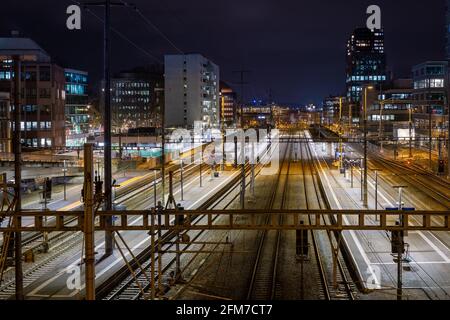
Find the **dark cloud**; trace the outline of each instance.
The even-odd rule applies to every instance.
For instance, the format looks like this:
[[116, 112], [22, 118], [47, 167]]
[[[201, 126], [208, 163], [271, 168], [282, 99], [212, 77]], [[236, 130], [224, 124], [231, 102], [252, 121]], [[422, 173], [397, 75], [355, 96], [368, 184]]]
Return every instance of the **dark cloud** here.
[[[381, 6], [386, 37], [386, 46], [389, 67], [399, 76], [409, 76], [411, 65], [424, 60], [444, 58], [444, 0], [427, 1], [389, 0], [370, 1], [360, 0], [190, 0], [152, 0], [134, 0], [133, 3], [179, 47], [186, 52], [198, 52], [204, 54], [220, 65], [223, 78], [231, 82], [238, 80], [231, 71], [244, 67], [253, 71], [249, 78], [251, 84], [247, 89], [248, 95], [265, 95], [270, 88], [278, 101], [306, 103], [319, 102], [325, 95], [344, 91], [345, 47], [347, 38], [355, 27], [365, 25], [365, 11], [368, 5], [376, 3]], [[90, 72], [94, 80], [99, 80], [102, 70], [102, 24], [90, 14], [84, 12], [82, 32], [71, 32], [65, 29], [65, 8], [73, 2], [69, 0], [31, 0], [23, 1], [3, 0], [0, 24], [0, 34], [7, 35], [11, 29], [19, 29], [22, 34], [33, 38], [59, 61], [68, 66], [85, 69]], [[113, 8], [113, 27], [118, 29], [132, 41], [162, 60], [165, 53], [176, 53], [174, 49], [132, 11], [124, 8]], [[155, 61], [115, 35], [113, 41], [113, 70], [119, 70]], [[92, 9], [97, 15], [102, 15], [101, 9]]]

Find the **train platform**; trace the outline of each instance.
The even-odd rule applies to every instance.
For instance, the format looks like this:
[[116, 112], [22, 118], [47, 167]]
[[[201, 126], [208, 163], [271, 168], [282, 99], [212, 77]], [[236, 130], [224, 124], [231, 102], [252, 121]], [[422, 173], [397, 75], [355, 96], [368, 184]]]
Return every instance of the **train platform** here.
[[[405, 239], [406, 245], [406, 251], [404, 255], [403, 274], [404, 299], [427, 299], [431, 296], [435, 299], [449, 299], [450, 287], [450, 281], [439, 274], [448, 274], [450, 270], [449, 257], [450, 259], [449, 236], [442, 234], [438, 235], [431, 232], [410, 232]], [[391, 251], [391, 235], [385, 232], [352, 232], [343, 232], [343, 237], [353, 263], [360, 287], [368, 291], [377, 290], [384, 293], [395, 295], [395, 290], [397, 286], [397, 266]], [[353, 189], [351, 185], [351, 179], [350, 174], [342, 175], [337, 168], [332, 166], [325, 160], [330, 155], [317, 144], [310, 144], [314, 154], [319, 160], [319, 173], [326, 193], [333, 209], [363, 209], [361, 186], [361, 170], [354, 169]], [[381, 210], [398, 206], [397, 191], [392, 186], [398, 185], [399, 181], [387, 173], [382, 172], [379, 177], [377, 209]], [[434, 208], [417, 195], [404, 195], [404, 207], [415, 207], [419, 210], [433, 210]], [[368, 209], [375, 210], [375, 183], [373, 173], [368, 179]], [[377, 216], [370, 217], [372, 223], [377, 223]], [[353, 223], [357, 221], [347, 221]]]
[[[79, 253], [81, 248], [81, 240], [72, 246], [67, 252], [62, 260], [50, 269], [46, 271], [44, 276], [37, 281], [25, 288], [27, 299], [78, 299], [84, 295], [79, 293], [85, 289], [83, 284], [79, 290], [72, 288], [68, 283], [73, 275], [77, 273], [81, 257]], [[181, 190], [178, 188], [174, 190], [174, 195], [176, 202], [181, 204], [186, 209], [193, 209], [197, 208], [239, 173], [239, 171], [233, 172], [220, 172], [219, 176], [211, 178], [208, 172], [204, 172], [202, 178], [202, 188], [199, 182], [200, 178], [199, 175], [194, 175], [185, 182], [183, 195], [185, 200], [181, 201]], [[103, 233], [96, 233], [96, 255], [97, 259], [96, 272], [96, 282], [97, 286], [101, 284], [112, 276], [125, 264], [120, 252], [121, 251], [128, 260], [131, 259], [131, 254], [117, 236], [115, 238], [120, 243], [120, 251], [116, 248], [112, 256], [103, 259], [105, 242]], [[150, 238], [146, 232], [121, 232], [121, 235], [132, 252], [136, 254], [146, 249], [150, 249]], [[140, 218], [130, 219], [129, 224], [131, 225], [140, 223]], [[84, 282], [83, 267], [80, 274], [83, 283]], [[151, 197], [150, 193], [146, 193], [145, 196]]]

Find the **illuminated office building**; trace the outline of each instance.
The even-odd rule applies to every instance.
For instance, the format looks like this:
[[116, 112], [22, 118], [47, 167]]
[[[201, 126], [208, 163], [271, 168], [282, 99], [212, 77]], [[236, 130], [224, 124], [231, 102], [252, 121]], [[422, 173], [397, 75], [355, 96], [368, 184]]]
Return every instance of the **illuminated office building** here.
[[352, 107], [353, 122], [359, 122], [359, 116], [361, 112], [363, 91], [365, 86], [382, 87], [387, 80], [385, 51], [384, 46], [384, 33], [383, 29], [377, 30], [372, 30], [365, 28], [356, 28], [347, 43], [347, 61], [346, 76], [347, 98], [349, 103]]
[[170, 127], [178, 127], [193, 128], [195, 122], [201, 122], [203, 128], [218, 128], [220, 117], [220, 105], [219, 86], [220, 82], [219, 73], [219, 67], [211, 61], [199, 54], [188, 54], [184, 55], [165, 55], [165, 113], [166, 125]]
[[65, 75], [66, 85], [65, 83], [66, 99], [65, 111], [66, 119], [66, 146], [81, 146], [86, 142], [90, 131], [90, 120], [88, 100], [88, 73], [86, 72], [72, 69], [65, 69]]
[[[65, 80], [64, 69], [54, 63], [49, 54], [44, 51], [39, 45], [29, 38], [22, 38], [13, 37], [9, 38], [0, 38], [0, 92], [6, 92], [12, 95], [14, 88], [14, 77], [12, 56], [17, 55], [21, 56], [21, 139], [24, 146], [41, 148], [56, 147], [61, 147], [65, 145]], [[11, 101], [12, 111], [15, 106]]]

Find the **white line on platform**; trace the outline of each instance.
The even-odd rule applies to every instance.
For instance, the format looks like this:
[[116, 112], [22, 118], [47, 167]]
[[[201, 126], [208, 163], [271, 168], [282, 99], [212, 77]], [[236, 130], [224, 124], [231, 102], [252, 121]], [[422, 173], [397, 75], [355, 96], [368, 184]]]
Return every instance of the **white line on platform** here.
[[[371, 273], [372, 279], [377, 283], [381, 283], [377, 277], [376, 273], [370, 267], [371, 263], [354, 231], [349, 231], [350, 234], [357, 247], [367, 266], [367, 271]], [[337, 206], [339, 210], [343, 210], [337, 197], [325, 172], [323, 168], [319, 162], [319, 167], [326, 181], [330, 191], [331, 192]], [[319, 157], [314, 147], [311, 149], [313, 150], [315, 154], [317, 159], [319, 159]], [[348, 220], [344, 214], [343, 219], [346, 224], [348, 224]]]
[[[438, 255], [446, 262], [450, 262], [450, 260], [430, 239], [430, 238], [425, 235], [422, 231], [417, 231], [419, 232], [416, 232]], [[382, 190], [378, 190], [378, 192], [383, 198], [390, 206], [394, 207], [394, 204], [385, 197]], [[437, 239], [435, 235], [434, 235], [430, 232], [428, 232], [433, 238], [442, 244], [442, 242]], [[375, 186], [371, 183], [369, 181], [369, 183], [375, 191]]]
[[[422, 265], [436, 265], [441, 264], [445, 265], [450, 264], [450, 262], [442, 261], [426, 261], [422, 262], [416, 261], [410, 261], [412, 262], [404, 263], [404, 265], [409, 264]], [[380, 263], [370, 263], [373, 265], [399, 265], [395, 262], [382, 262]]]

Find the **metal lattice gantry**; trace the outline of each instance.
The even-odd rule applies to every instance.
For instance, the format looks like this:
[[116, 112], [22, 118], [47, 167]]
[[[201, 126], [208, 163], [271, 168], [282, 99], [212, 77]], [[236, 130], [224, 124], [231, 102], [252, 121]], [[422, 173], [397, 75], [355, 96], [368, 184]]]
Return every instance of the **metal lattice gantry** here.
[[[380, 211], [358, 210], [188, 210], [184, 211], [174, 210], [162, 210], [162, 225], [152, 224], [151, 220], [159, 217], [155, 210], [147, 210], [145, 211], [99, 211], [95, 213], [95, 231], [141, 231], [160, 230], [179, 231], [202, 230], [316, 230], [343, 231], [435, 231], [450, 231], [449, 219], [450, 211]], [[22, 211], [22, 212], [6, 216], [5, 218], [13, 219], [13, 223], [5, 225], [0, 227], [0, 232], [55, 232], [84, 231], [85, 214], [81, 211]], [[20, 218], [29, 223], [21, 225], [14, 223], [14, 220]], [[115, 221], [114, 225], [110, 225], [105, 222], [113, 217]], [[269, 217], [269, 223], [263, 223], [261, 217]], [[139, 222], [131, 224], [128, 222], [137, 218]], [[284, 216], [283, 222], [280, 222], [279, 216]], [[374, 216], [379, 216], [379, 221], [375, 221]], [[311, 220], [310, 224], [300, 223]], [[325, 217], [331, 221], [325, 223]], [[44, 223], [46, 217], [48, 224]]]

